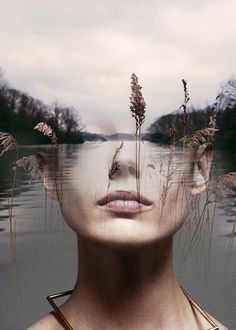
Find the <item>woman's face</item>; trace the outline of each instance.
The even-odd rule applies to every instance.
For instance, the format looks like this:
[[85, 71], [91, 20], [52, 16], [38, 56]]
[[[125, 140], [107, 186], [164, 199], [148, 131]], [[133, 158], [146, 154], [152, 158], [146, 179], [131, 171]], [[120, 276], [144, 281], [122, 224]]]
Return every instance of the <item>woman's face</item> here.
[[[172, 160], [169, 150], [148, 142], [141, 143], [140, 158], [140, 180], [136, 180], [136, 141], [124, 141], [122, 148], [115, 159], [113, 158], [121, 142], [115, 141], [108, 142], [94, 143], [87, 142], [81, 146], [75, 158], [63, 160], [62, 170], [57, 172], [57, 189], [63, 216], [70, 227], [81, 236], [107, 244], [118, 245], [137, 245], [153, 243], [173, 235], [181, 226], [185, 219], [187, 210], [187, 202], [189, 195], [189, 183], [188, 168], [182, 154], [175, 152]], [[116, 166], [113, 161], [117, 161]]]

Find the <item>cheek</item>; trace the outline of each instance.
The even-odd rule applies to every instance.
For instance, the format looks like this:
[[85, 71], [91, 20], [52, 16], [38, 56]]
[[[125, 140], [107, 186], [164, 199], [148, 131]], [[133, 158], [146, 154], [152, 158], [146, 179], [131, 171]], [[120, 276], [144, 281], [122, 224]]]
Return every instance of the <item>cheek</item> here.
[[167, 194], [165, 202], [161, 204], [161, 209], [160, 222], [163, 223], [164, 230], [166, 231], [167, 235], [172, 235], [176, 233], [182, 226], [185, 221], [186, 217], [188, 213], [188, 201], [189, 199], [188, 192], [184, 185], [178, 183], [171, 186], [171, 190]]
[[58, 183], [58, 188], [60, 191], [61, 201], [60, 205], [62, 214], [67, 224], [77, 233], [81, 234], [87, 232], [92, 229], [92, 224], [94, 220], [96, 208], [97, 192], [98, 191], [104, 195], [107, 193], [107, 187], [105, 177], [100, 174], [95, 173], [95, 171], [89, 176], [93, 179], [88, 180], [86, 175], [80, 175], [81, 171], [77, 168], [76, 172], [71, 173], [68, 178]]
[[182, 224], [186, 218], [188, 200], [190, 196], [190, 190], [187, 183], [187, 176], [184, 172], [180, 172], [180, 168], [176, 166], [176, 173], [171, 178], [169, 182], [167, 179], [167, 170], [163, 167], [160, 172], [156, 170], [160, 164], [157, 164], [155, 171], [148, 169], [146, 173], [145, 178], [142, 183], [141, 188], [145, 195], [146, 191], [152, 198], [155, 202], [156, 206], [156, 223], [162, 225], [163, 229], [168, 230], [170, 227], [172, 231], [174, 226], [178, 229]]
[[83, 230], [84, 226], [88, 223], [91, 216], [92, 211], [93, 197], [88, 195], [88, 189], [82, 190], [82, 183], [74, 178], [73, 182], [69, 181], [65, 182], [61, 185], [60, 190], [61, 199], [60, 206], [62, 214], [67, 224], [76, 232]]

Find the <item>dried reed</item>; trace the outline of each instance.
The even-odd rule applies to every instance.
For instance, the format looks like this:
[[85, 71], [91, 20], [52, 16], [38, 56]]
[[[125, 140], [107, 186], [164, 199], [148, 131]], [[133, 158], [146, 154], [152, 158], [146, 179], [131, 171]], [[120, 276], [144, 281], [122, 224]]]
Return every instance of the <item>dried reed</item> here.
[[169, 145], [170, 149], [176, 148], [175, 147], [175, 141], [176, 129], [174, 125], [172, 125], [169, 129], [168, 133], [169, 137]]
[[40, 132], [44, 134], [42, 135], [48, 136], [50, 139], [53, 147], [58, 147], [56, 134], [53, 132], [52, 128], [48, 124], [44, 122], [39, 122], [34, 128], [34, 129], [39, 131]]
[[236, 187], [236, 172], [231, 172], [229, 173], [218, 177], [213, 186], [213, 192], [217, 195], [222, 196], [226, 194], [231, 194], [235, 195], [236, 193], [234, 192], [232, 188], [235, 187]]
[[29, 176], [31, 180], [38, 180], [38, 179], [40, 176], [40, 160], [38, 156], [36, 155], [30, 155], [32, 156], [23, 157], [17, 160], [13, 168], [14, 171], [17, 167], [22, 167], [24, 170], [28, 172], [28, 176]]
[[182, 138], [179, 140], [183, 142], [184, 146], [187, 146], [192, 148], [203, 144], [207, 142], [209, 142], [209, 140], [211, 140], [215, 133], [219, 129], [208, 127], [200, 130], [198, 130], [192, 134], [188, 135], [186, 135]]
[[160, 195], [161, 205], [161, 218], [164, 210], [164, 207], [166, 203], [168, 192], [172, 184], [172, 181], [175, 170], [173, 165], [173, 161], [175, 146], [175, 138], [176, 130], [174, 125], [171, 125], [173, 126], [169, 128], [169, 150], [168, 161], [167, 170], [166, 179], [162, 187]]
[[123, 140], [120, 145], [115, 151], [115, 153], [112, 159], [111, 165], [109, 171], [108, 175], [109, 179], [109, 185], [110, 187], [110, 182], [119, 169], [119, 165], [118, 158], [121, 151], [124, 145]]
[[217, 128], [217, 121], [216, 123], [217, 117], [217, 111], [221, 110], [220, 109], [221, 101], [223, 97], [223, 94], [222, 93], [218, 94], [215, 100], [215, 101], [212, 106], [212, 111], [209, 120], [208, 128], [215, 129], [215, 133], [208, 137], [208, 141], [211, 142], [213, 141], [213, 137], [214, 137], [216, 131], [218, 131]]
[[217, 131], [218, 131], [216, 121], [216, 111], [219, 105], [220, 97], [221, 99], [221, 94], [219, 94], [216, 98], [216, 99], [212, 107], [212, 112], [209, 118], [209, 120], [208, 127], [198, 130], [192, 134], [186, 135], [182, 138], [179, 140], [182, 141], [184, 146], [192, 147], [196, 147], [203, 144], [208, 142], [212, 142], [214, 136]]
[[141, 127], [145, 119], [146, 104], [141, 91], [142, 87], [138, 83], [138, 78], [134, 72], [131, 76], [131, 89], [130, 104], [131, 102], [130, 108], [132, 115], [135, 119], [136, 125], [136, 133], [137, 135], [138, 131]]
[[189, 115], [187, 113], [187, 105], [190, 100], [189, 94], [187, 86], [187, 83], [185, 79], [182, 79], [182, 82], [184, 90], [184, 100], [182, 104], [179, 108], [179, 110], [183, 109], [183, 113], [181, 121], [183, 124], [183, 136], [185, 136], [186, 132], [186, 127], [189, 117]]
[[1, 143], [0, 146], [2, 146], [2, 150], [0, 154], [0, 157], [5, 153], [11, 150], [17, 149], [17, 143], [15, 139], [11, 134], [4, 132], [0, 132], [0, 139]]
[[[40, 122], [33, 128], [36, 130], [42, 133], [50, 138], [52, 144], [53, 150], [53, 155], [54, 181], [54, 185], [59, 203], [61, 204], [62, 198], [59, 193], [56, 181], [57, 179], [57, 172], [56, 174], [57, 166], [57, 162], [58, 160], [56, 151], [58, 150], [57, 137], [50, 125], [44, 122]], [[62, 177], [62, 171], [61, 173], [61, 179]], [[62, 184], [62, 178], [61, 180], [61, 186]], [[62, 193], [62, 188], [61, 191]]]
[[[236, 195], [236, 190], [235, 192], [236, 184], [236, 172], [231, 172], [226, 174], [225, 174], [218, 177], [215, 182], [213, 186], [213, 193], [215, 193], [215, 195], [221, 199], [226, 195], [231, 195], [235, 197]], [[236, 212], [234, 211], [233, 210], [234, 216], [232, 231], [228, 234], [227, 235], [230, 239], [227, 254], [227, 261], [229, 267], [230, 265], [230, 261], [233, 248], [234, 238], [236, 235]]]
[[138, 78], [134, 72], [131, 76], [131, 87], [130, 106], [130, 110], [132, 115], [135, 119], [136, 129], [135, 136], [136, 134], [136, 175], [137, 195], [139, 199], [140, 193], [140, 153], [141, 133], [141, 129], [145, 119], [146, 105], [146, 104], [141, 91], [142, 87], [141, 87], [138, 82]]
[[[14, 268], [16, 264], [15, 255], [15, 240], [16, 238], [14, 234], [13, 225], [13, 205], [14, 193], [16, 178], [16, 168], [14, 171], [12, 184], [10, 201], [9, 206], [9, 224], [10, 240], [11, 252]], [[16, 140], [11, 134], [4, 132], [0, 132], [0, 138], [2, 149], [1, 154], [0, 152], [0, 157], [5, 153], [11, 150], [16, 150], [16, 163], [18, 159], [18, 145]]]

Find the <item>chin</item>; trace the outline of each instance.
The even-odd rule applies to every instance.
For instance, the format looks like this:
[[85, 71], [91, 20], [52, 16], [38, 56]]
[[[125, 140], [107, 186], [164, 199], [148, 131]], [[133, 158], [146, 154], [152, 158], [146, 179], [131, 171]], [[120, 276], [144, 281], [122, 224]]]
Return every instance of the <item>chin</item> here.
[[105, 246], [111, 249], [119, 249], [123, 250], [129, 249], [130, 252], [132, 249], [143, 248], [152, 245], [156, 245], [165, 238], [165, 233], [159, 232], [157, 226], [149, 224], [128, 218], [115, 218], [106, 221], [98, 225], [94, 225], [82, 232], [77, 231], [79, 237], [83, 238], [100, 245]]

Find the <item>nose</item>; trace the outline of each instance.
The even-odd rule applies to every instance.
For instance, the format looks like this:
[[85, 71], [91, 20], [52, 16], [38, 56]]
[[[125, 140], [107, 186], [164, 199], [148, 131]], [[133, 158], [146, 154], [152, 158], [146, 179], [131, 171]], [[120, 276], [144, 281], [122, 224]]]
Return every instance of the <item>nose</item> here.
[[[136, 162], [135, 147], [132, 142], [132, 145], [124, 143], [122, 147], [117, 154], [115, 153], [113, 158], [112, 161], [111, 167], [109, 172], [109, 176], [111, 180], [121, 178], [131, 177], [135, 177], [136, 175]], [[116, 153], [117, 151], [119, 149], [116, 149]]]
[[113, 178], [123, 177], [134, 176], [134, 177], [136, 176], [136, 172], [135, 163], [130, 163], [122, 161], [123, 162], [119, 161], [118, 164], [117, 168], [113, 176]]

